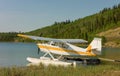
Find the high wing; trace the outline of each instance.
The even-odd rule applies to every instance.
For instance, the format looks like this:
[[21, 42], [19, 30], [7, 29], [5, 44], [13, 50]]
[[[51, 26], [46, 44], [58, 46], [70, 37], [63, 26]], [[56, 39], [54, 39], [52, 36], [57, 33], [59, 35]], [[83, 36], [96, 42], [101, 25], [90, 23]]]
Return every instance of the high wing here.
[[87, 41], [82, 39], [60, 39], [48, 38], [43, 37], [33, 36], [28, 35], [18, 34], [18, 36], [26, 38], [29, 38], [35, 40], [43, 40], [48, 41], [61, 42], [74, 43], [87, 43]]

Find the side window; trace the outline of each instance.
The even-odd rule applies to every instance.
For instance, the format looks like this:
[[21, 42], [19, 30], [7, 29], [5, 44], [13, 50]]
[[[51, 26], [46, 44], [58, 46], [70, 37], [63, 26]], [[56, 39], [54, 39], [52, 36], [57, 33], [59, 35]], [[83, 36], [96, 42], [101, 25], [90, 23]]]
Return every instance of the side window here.
[[53, 46], [56, 44], [52, 41], [51, 40], [50, 45], [54, 45]]
[[62, 48], [63, 48], [67, 49], [68, 47], [69, 46], [64, 43], [62, 43]]

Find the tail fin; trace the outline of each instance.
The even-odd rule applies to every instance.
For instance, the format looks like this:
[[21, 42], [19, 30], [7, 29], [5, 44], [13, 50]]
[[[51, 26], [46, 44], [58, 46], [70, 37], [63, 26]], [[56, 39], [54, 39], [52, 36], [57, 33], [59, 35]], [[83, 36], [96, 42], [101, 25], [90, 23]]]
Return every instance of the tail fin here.
[[94, 38], [92, 42], [90, 44], [86, 49], [86, 52], [91, 52], [95, 54], [100, 55], [101, 53], [102, 46], [101, 42], [102, 44], [101, 40], [103, 39], [99, 38]]

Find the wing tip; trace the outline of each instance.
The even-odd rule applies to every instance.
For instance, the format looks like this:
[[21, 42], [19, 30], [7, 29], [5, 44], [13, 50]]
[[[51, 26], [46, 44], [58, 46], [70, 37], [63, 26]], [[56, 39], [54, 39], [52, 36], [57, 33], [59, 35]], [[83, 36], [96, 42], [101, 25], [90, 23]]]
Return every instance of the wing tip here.
[[21, 34], [17, 34], [17, 36], [26, 38], [30, 38], [28, 36]]

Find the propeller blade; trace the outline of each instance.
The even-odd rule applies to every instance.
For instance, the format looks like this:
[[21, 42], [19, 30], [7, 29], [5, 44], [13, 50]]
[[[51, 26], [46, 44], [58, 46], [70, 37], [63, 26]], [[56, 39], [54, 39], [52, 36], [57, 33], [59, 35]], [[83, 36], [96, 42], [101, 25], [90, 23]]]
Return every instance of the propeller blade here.
[[38, 55], [40, 51], [40, 48], [38, 48]]

